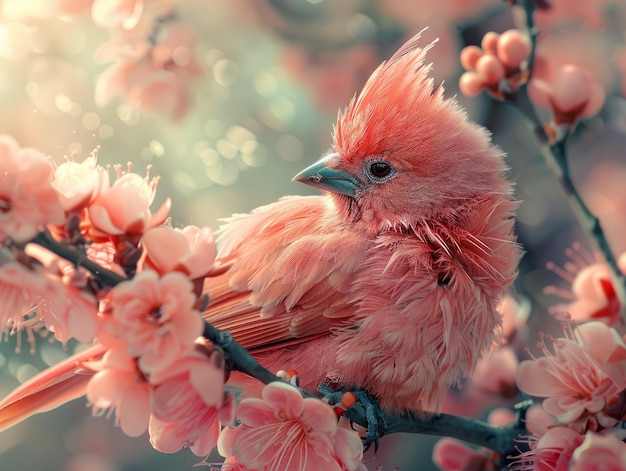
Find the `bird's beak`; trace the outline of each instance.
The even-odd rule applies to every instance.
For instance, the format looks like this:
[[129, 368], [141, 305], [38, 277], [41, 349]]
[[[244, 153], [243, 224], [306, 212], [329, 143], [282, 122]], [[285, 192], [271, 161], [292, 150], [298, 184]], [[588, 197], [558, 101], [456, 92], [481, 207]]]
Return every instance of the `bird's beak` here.
[[344, 195], [351, 197], [355, 196], [357, 190], [361, 185], [359, 181], [351, 175], [343, 171], [332, 168], [329, 164], [336, 160], [337, 154], [330, 154], [298, 173], [292, 180], [300, 182], [318, 189]]

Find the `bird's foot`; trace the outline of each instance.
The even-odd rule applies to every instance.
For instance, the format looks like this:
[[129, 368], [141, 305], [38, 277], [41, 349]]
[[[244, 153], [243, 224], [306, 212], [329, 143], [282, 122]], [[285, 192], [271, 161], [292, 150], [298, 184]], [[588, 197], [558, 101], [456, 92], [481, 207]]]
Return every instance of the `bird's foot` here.
[[374, 444], [375, 453], [378, 451], [379, 441], [386, 429], [386, 414], [380, 407], [377, 399], [364, 390], [344, 391], [336, 391], [332, 389], [327, 385], [322, 385], [317, 389], [331, 405], [333, 405], [338, 416], [344, 415], [347, 411], [346, 417], [350, 420], [351, 427], [356, 421], [349, 416], [364, 418], [367, 425], [366, 436], [362, 439], [366, 451]]

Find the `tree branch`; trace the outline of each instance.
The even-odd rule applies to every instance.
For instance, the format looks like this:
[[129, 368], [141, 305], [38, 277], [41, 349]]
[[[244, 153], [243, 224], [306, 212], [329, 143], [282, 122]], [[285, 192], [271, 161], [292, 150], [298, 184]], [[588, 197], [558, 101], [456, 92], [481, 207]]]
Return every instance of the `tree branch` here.
[[73, 263], [77, 267], [85, 268], [107, 286], [112, 287], [124, 281], [128, 281], [124, 277], [112, 271], [106, 269], [91, 260], [83, 253], [66, 244], [61, 243], [53, 239], [47, 231], [41, 231], [30, 241], [41, 246], [54, 253], [60, 257]]
[[[547, 166], [557, 178], [566, 195], [569, 204], [582, 228], [588, 235], [594, 249], [602, 255], [610, 270], [616, 293], [623, 310], [626, 310], [626, 278], [621, 272], [598, 218], [590, 211], [577, 190], [571, 178], [568, 165], [566, 147], [567, 133], [555, 138], [548, 135], [529, 98], [526, 83], [521, 86], [517, 92], [504, 92], [505, 100], [521, 111], [527, 124], [537, 140], [540, 147], [541, 153]], [[536, 5], [530, 0], [524, 0], [522, 3], [526, 13], [526, 26], [531, 42], [531, 52], [528, 60], [529, 78], [535, 59], [537, 30], [534, 24], [533, 15]]]

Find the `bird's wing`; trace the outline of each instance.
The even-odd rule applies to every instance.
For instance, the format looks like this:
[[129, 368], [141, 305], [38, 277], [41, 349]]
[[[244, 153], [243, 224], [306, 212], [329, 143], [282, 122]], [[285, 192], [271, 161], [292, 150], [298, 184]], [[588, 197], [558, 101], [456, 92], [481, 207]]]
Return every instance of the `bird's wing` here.
[[107, 349], [101, 345], [94, 345], [41, 372], [10, 393], [0, 401], [0, 431], [7, 429], [36, 413], [47, 411], [57, 407], [69, 401], [85, 394], [88, 381], [91, 377], [91, 373], [84, 368], [83, 364], [90, 361], [99, 360]]
[[325, 335], [334, 327], [347, 324], [355, 311], [359, 300], [349, 296], [354, 276], [365, 256], [366, 243], [364, 238], [346, 230], [331, 207], [332, 200], [323, 196], [287, 197], [276, 203], [260, 208], [251, 214], [234, 216], [220, 231], [218, 241], [218, 261], [228, 267], [223, 273], [205, 279], [204, 290], [210, 296], [210, 303], [204, 317], [216, 327], [230, 331], [243, 346], [249, 349], [300, 342], [315, 335]]

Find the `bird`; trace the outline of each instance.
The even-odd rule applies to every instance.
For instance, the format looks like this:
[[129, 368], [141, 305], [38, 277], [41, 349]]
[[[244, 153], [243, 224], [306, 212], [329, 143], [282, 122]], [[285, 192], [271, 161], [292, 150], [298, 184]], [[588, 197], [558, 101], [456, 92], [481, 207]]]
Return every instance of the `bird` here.
[[[512, 289], [522, 251], [514, 232], [516, 201], [502, 150], [493, 144], [489, 131], [470, 120], [454, 97], [446, 98], [443, 84], [436, 85], [425, 57], [435, 42], [422, 47], [419, 32], [382, 63], [337, 118], [330, 149], [321, 159], [296, 175], [293, 179], [321, 191], [318, 195], [289, 196], [247, 213], [230, 216], [217, 233], [217, 264], [221, 268], [205, 279], [203, 289], [211, 299], [203, 317], [214, 326], [227, 331], [269, 371], [294, 370], [303, 389], [314, 390], [323, 383], [337, 390], [365, 389], [387, 413], [398, 414], [408, 411], [440, 412], [447, 389], [469, 375], [479, 359], [498, 339], [502, 318], [495, 308], [504, 293]], [[0, 402], [0, 428], [4, 428], [39, 410], [43, 410], [84, 394], [88, 376], [74, 374], [80, 362], [103, 354], [104, 347], [97, 345]], [[234, 371], [227, 382], [242, 388], [244, 395], [258, 395], [261, 383]], [[58, 389], [57, 395], [45, 392]]]

